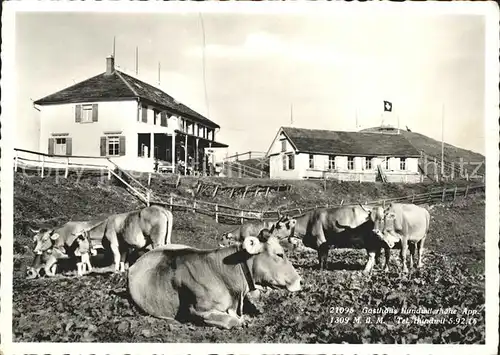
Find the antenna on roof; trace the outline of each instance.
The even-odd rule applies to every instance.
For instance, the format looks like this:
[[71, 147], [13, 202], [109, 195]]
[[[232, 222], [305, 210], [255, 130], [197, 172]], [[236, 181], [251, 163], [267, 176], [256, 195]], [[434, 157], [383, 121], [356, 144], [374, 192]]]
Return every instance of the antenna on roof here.
[[138, 46], [136, 46], [136, 50], [135, 65], [135, 74], [138, 75]]
[[158, 66], [158, 85], [160, 85], [160, 78], [161, 68], [161, 64], [159, 61]]
[[290, 124], [293, 125], [293, 102], [290, 107]]

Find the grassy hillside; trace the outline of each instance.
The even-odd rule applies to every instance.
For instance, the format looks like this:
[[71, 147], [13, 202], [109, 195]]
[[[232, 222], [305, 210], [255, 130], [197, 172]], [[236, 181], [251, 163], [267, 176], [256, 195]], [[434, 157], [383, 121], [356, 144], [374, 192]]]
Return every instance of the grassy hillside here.
[[[279, 180], [243, 178], [239, 179], [233, 178], [213, 177], [209, 178], [182, 177], [178, 190], [171, 186], [178, 177], [171, 176], [153, 175], [151, 182], [151, 189], [159, 195], [167, 195], [171, 193], [175, 193], [191, 199], [196, 186], [199, 181], [223, 186], [260, 185], [269, 185], [274, 186], [288, 184], [293, 185], [290, 192], [270, 193], [266, 199], [264, 191], [256, 196], [250, 195], [243, 199], [241, 195], [230, 198], [228, 192], [219, 194], [213, 198], [209, 196], [196, 196], [197, 199], [228, 205], [244, 209], [262, 209], [273, 210], [279, 207], [283, 209], [315, 205], [338, 204], [343, 200], [347, 203], [353, 203], [405, 196], [422, 193], [437, 189], [441, 189], [445, 186], [464, 186], [467, 182], [460, 181], [446, 184], [429, 182], [417, 184], [405, 184], [344, 182], [328, 181], [325, 188], [324, 181], [306, 180]], [[143, 176], [140, 181], [147, 185], [147, 176]]]

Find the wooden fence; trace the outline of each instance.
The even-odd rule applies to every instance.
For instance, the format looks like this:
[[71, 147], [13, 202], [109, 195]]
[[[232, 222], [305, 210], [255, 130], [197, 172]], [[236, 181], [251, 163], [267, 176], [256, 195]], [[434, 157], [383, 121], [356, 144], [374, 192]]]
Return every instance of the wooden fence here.
[[293, 186], [288, 184], [280, 185], [266, 185], [256, 184], [248, 185], [226, 186], [222, 186], [221, 184], [217, 184], [209, 183], [198, 181], [198, 182], [195, 188], [195, 196], [201, 195], [214, 197], [218, 194], [229, 194], [229, 198], [239, 195], [244, 198], [248, 195], [256, 197], [259, 193], [263, 193], [267, 197], [270, 192], [275, 192], [290, 191]]
[[470, 194], [486, 190], [483, 184], [473, 186], [469, 185], [465, 187], [447, 187], [425, 193], [418, 194], [414, 194], [407, 196], [390, 198], [373, 201], [339, 201], [341, 203], [321, 205], [313, 205], [280, 210], [246, 210], [226, 205], [186, 198], [174, 194], [168, 195], [163, 195], [155, 194], [149, 203], [152, 205], [161, 205], [169, 208], [172, 210], [182, 210], [207, 215], [213, 217], [219, 223], [232, 224], [243, 223], [247, 220], [263, 220], [278, 219], [280, 215], [287, 214], [292, 217], [298, 216], [315, 209], [320, 208], [327, 208], [338, 207], [344, 205], [354, 205], [361, 203], [368, 205], [385, 205], [391, 203], [400, 203], [431, 204], [443, 202], [450, 202], [459, 197], [466, 197]]

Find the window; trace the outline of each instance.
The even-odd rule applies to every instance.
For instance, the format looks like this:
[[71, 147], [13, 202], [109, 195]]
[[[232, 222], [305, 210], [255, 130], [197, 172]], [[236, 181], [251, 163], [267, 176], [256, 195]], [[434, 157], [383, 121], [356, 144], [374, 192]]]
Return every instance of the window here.
[[79, 104], [75, 106], [75, 122], [80, 123], [88, 123], [97, 122], [98, 120], [98, 105], [96, 104]]
[[406, 170], [407, 165], [406, 164], [406, 158], [401, 158], [400, 161], [400, 170]]
[[330, 170], [334, 170], [336, 169], [335, 164], [335, 156], [331, 155], [329, 156], [329, 160], [328, 169]]
[[286, 140], [281, 140], [281, 151], [284, 152], [286, 151]]
[[294, 154], [285, 154], [287, 155], [283, 155], [283, 170], [294, 170]]
[[100, 156], [121, 156], [125, 155], [125, 147], [126, 149], [125, 140], [126, 136], [113, 136], [102, 136], [100, 139]]
[[48, 154], [50, 155], [54, 155], [71, 156], [72, 154], [72, 138], [66, 137], [60, 137], [60, 136], [64, 134], [53, 134], [54, 135], [59, 135], [59, 137], [54, 138], [49, 138], [48, 141]]
[[309, 154], [309, 167], [310, 169], [314, 169], [314, 156], [313, 154]]
[[119, 154], [119, 137], [114, 136], [112, 137], [108, 137], [108, 144], [107, 142], [108, 148], [108, 155], [111, 156], [118, 156]]
[[155, 126], [159, 122], [161, 118], [160, 117], [160, 111], [156, 110], [153, 110], [153, 123]]
[[389, 170], [389, 158], [385, 158], [384, 161], [384, 168], [385, 170]]
[[143, 105], [142, 108], [142, 122], [148, 123], [146, 122], [148, 122], [147, 117], [147, 110], [148, 112], [147, 106]]
[[55, 141], [54, 150], [54, 154], [57, 155], [66, 155], [66, 138], [56, 138]]
[[348, 157], [348, 162], [347, 166], [348, 170], [354, 170], [354, 157]]
[[160, 125], [163, 127], [168, 127], [167, 114], [167, 112], [163, 111], [160, 114]]
[[288, 159], [288, 169], [290, 170], [294, 170], [294, 154], [289, 154], [287, 155]]
[[365, 170], [372, 170], [372, 159], [368, 157], [366, 157], [365, 160]]

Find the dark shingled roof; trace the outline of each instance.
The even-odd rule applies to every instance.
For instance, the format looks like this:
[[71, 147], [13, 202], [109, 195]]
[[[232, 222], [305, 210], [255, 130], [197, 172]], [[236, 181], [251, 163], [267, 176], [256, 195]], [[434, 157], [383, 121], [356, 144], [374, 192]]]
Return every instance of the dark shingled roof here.
[[287, 137], [295, 148], [300, 152], [352, 156], [385, 156], [408, 157], [420, 157], [419, 153], [403, 135], [374, 133], [336, 131], [309, 129], [286, 127], [282, 127], [283, 132]]
[[35, 104], [40, 105], [105, 101], [122, 100], [139, 98], [140, 99], [170, 110], [176, 113], [192, 119], [197, 122], [202, 123], [211, 128], [220, 128], [220, 126], [205, 117], [179, 102], [169, 95], [157, 88], [122, 72], [116, 70], [109, 75], [103, 73], [35, 101]]

